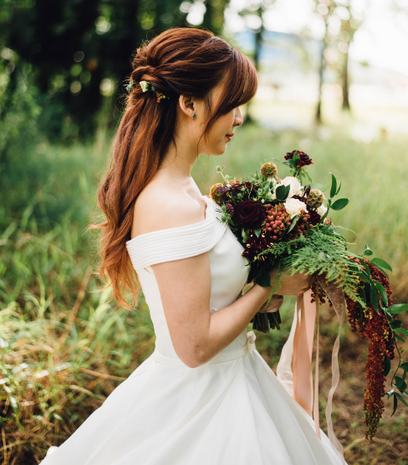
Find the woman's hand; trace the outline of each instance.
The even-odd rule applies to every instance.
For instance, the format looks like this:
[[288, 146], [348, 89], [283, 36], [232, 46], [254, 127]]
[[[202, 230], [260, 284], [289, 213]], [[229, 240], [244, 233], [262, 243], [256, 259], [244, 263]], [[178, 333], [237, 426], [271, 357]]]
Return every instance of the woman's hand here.
[[[281, 296], [289, 295], [298, 296], [304, 293], [309, 290], [315, 278], [313, 275], [308, 275], [300, 273], [295, 273], [294, 275], [284, 274], [280, 281], [280, 286], [275, 293]], [[277, 269], [273, 268], [269, 273], [271, 280], [271, 287], [273, 288], [276, 284]]]
[[274, 294], [271, 299], [268, 305], [265, 303], [259, 310], [260, 313], [271, 313], [279, 311], [279, 310], [283, 303], [283, 296]]

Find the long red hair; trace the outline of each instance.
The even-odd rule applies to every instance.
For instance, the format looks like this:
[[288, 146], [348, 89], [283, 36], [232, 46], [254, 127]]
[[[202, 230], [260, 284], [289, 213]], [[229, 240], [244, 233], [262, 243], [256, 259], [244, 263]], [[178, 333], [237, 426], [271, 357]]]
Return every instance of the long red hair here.
[[[102, 182], [98, 194], [98, 204], [106, 218], [105, 222], [89, 228], [104, 228], [100, 246], [101, 264], [99, 270], [100, 279], [112, 286], [112, 298], [116, 299], [118, 306], [130, 308], [126, 295], [129, 291], [133, 299], [133, 305], [137, 304], [137, 296], [141, 286], [131, 264], [125, 244], [131, 238], [134, 204], [139, 194], [152, 179], [169, 146], [173, 142], [178, 101], [180, 94], [205, 100], [210, 115], [203, 136], [207, 135], [218, 117], [247, 102], [254, 96], [257, 88], [256, 70], [245, 55], [209, 31], [193, 28], [175, 28], [163, 32], [148, 43], [137, 49], [130, 78], [134, 83], [126, 102], [126, 108], [117, 131], [113, 144], [112, 158], [105, 178]], [[212, 109], [209, 103], [210, 91], [224, 80], [224, 93], [217, 108]], [[155, 89], [169, 97], [157, 102], [154, 92], [143, 93], [139, 81], [148, 81]]]

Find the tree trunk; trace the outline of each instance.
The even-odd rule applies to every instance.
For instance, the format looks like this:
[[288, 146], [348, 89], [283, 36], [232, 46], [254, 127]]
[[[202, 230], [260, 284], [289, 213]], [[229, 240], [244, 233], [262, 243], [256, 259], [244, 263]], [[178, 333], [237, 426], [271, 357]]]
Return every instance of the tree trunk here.
[[[259, 31], [255, 32], [255, 40], [254, 61], [254, 65], [258, 73], [259, 71], [259, 61], [262, 44], [264, 27], [262, 21], [262, 25]], [[247, 106], [247, 111], [246, 115], [245, 120], [246, 123], [250, 123], [254, 121], [250, 113], [250, 103], [248, 103]]]
[[348, 69], [349, 53], [348, 50], [345, 56], [345, 60], [342, 77], [342, 90], [343, 94], [342, 107], [343, 110], [350, 110], [349, 93], [349, 88]]
[[208, 30], [212, 31], [213, 21], [214, 8], [210, 0], [205, 1], [206, 10], [203, 19], [202, 27]]
[[322, 45], [321, 56], [320, 60], [319, 79], [319, 84], [318, 101], [315, 118], [316, 123], [321, 124], [322, 122], [321, 112], [322, 102], [322, 89], [324, 81], [324, 77], [325, 61], [324, 54], [326, 47], [326, 42], [323, 38]]

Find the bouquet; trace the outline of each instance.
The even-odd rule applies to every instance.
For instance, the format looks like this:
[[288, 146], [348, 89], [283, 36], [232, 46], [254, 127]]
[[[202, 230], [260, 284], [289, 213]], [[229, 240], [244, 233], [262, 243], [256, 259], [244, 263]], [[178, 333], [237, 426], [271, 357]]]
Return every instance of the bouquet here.
[[[348, 244], [342, 232], [343, 228], [334, 225], [328, 216], [330, 212], [344, 209], [350, 203], [348, 198], [335, 199], [342, 187], [331, 173], [331, 185], [328, 197], [318, 189], [312, 189], [312, 181], [305, 168], [313, 163], [312, 159], [302, 151], [295, 150], [286, 154], [284, 162], [292, 171], [292, 175], [281, 179], [277, 177], [278, 171], [276, 164], [270, 162], [264, 163], [259, 171], [244, 180], [230, 179], [219, 166], [217, 170], [223, 176], [224, 182], [213, 185], [209, 195], [219, 206], [222, 212], [221, 220], [226, 222], [245, 250], [242, 255], [249, 260], [250, 270], [248, 279], [266, 287], [270, 286], [270, 271], [274, 266], [277, 270], [277, 279], [268, 302], [279, 287], [279, 282], [284, 273], [294, 274], [298, 272], [316, 276], [312, 289], [312, 296], [315, 301], [336, 306], [339, 300], [330, 289], [341, 289], [341, 300], [347, 304], [347, 316], [352, 330], [357, 331], [362, 339], [368, 339], [367, 383], [364, 399], [364, 408], [368, 439], [372, 439], [375, 434], [384, 409], [385, 377], [389, 374], [392, 360], [397, 352], [400, 360], [391, 380], [392, 388], [387, 394], [394, 402], [394, 413], [399, 401], [408, 407], [408, 393], [406, 379], [408, 362], [403, 363], [397, 341], [408, 335], [397, 315], [408, 309], [407, 304], [393, 304], [387, 273], [393, 269], [387, 262], [379, 258], [371, 258], [373, 253], [367, 245], [361, 255], [354, 254], [347, 249]], [[258, 312], [252, 321], [254, 329], [265, 332], [279, 327], [280, 317], [278, 312], [270, 313]]]

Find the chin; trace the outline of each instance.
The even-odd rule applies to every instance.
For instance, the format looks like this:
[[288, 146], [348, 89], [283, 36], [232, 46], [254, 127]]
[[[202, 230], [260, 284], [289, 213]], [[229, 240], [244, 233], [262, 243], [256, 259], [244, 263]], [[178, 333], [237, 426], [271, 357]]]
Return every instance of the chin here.
[[220, 156], [224, 154], [226, 152], [227, 148], [227, 144], [226, 144], [223, 146], [221, 145], [217, 147], [207, 148], [206, 149], [203, 153], [209, 156]]
[[213, 152], [216, 152], [212, 154], [215, 156], [220, 156], [224, 154], [227, 150], [227, 145], [225, 145], [224, 148], [220, 148], [219, 150]]

